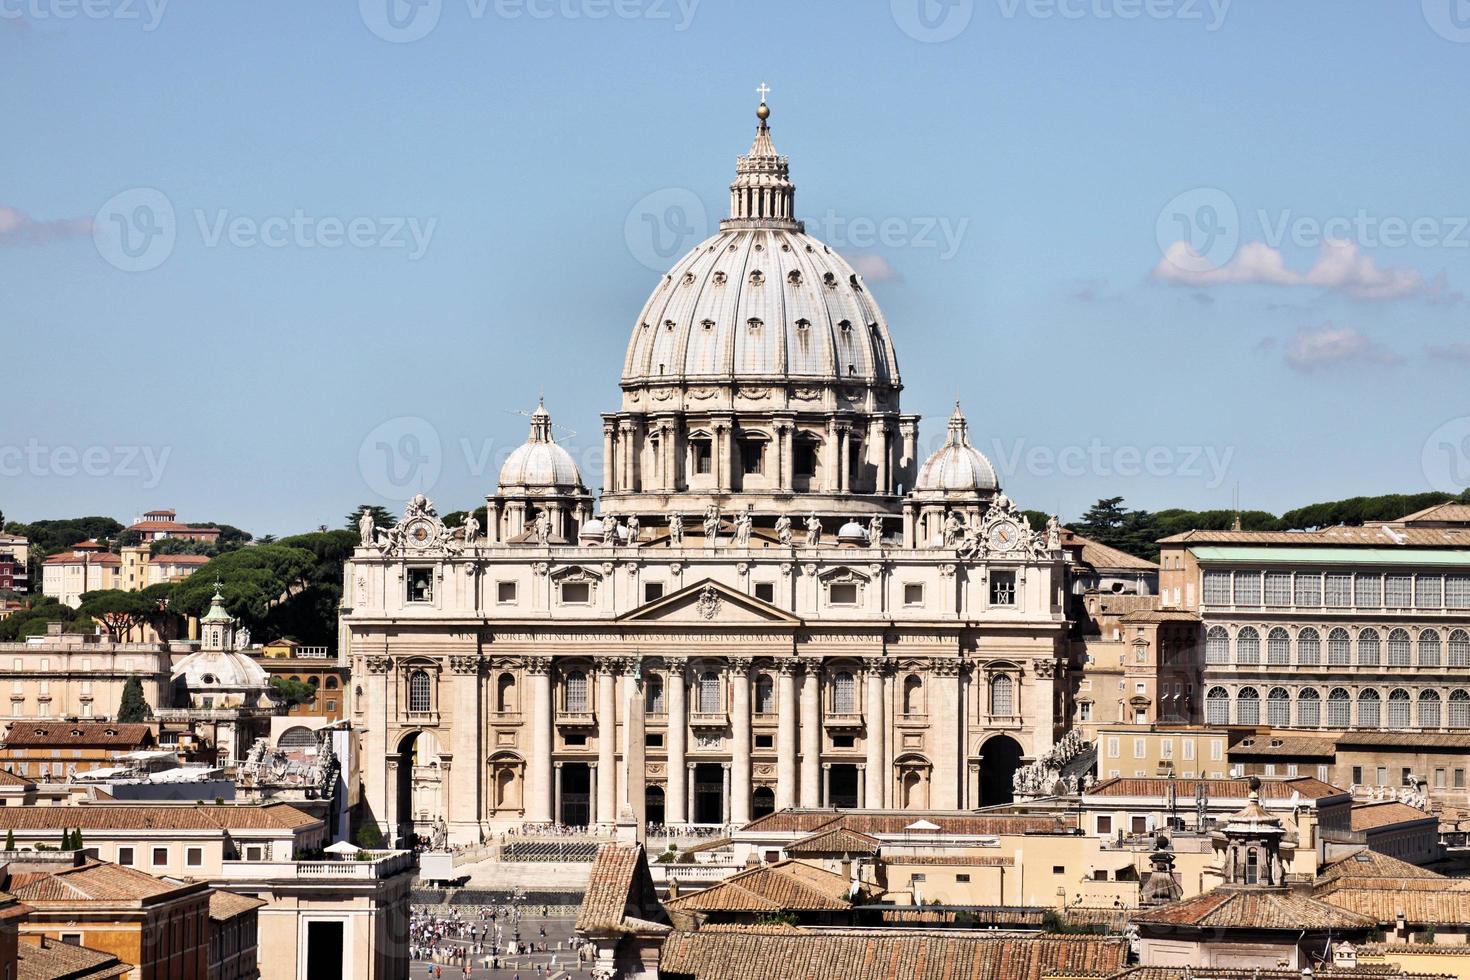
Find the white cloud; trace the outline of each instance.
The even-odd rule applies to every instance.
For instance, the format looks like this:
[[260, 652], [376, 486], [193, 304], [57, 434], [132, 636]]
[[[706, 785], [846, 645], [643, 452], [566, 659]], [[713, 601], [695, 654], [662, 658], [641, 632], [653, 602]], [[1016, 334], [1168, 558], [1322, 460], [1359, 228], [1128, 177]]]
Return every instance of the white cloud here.
[[[1246, 243], [1225, 266], [1213, 266], [1184, 241], [1175, 242], [1152, 272], [1154, 279], [1199, 288], [1229, 284], [1265, 284], [1292, 287], [1312, 287], [1338, 291], [1360, 300], [1395, 299], [1430, 291], [1430, 285], [1417, 270], [1404, 267], [1382, 267], [1371, 257], [1363, 254], [1355, 243], [1341, 240], [1324, 242], [1314, 265], [1304, 273], [1288, 267], [1281, 252], [1260, 241]], [[1442, 281], [1436, 289], [1443, 291]]]
[[850, 261], [850, 265], [868, 282], [902, 281], [902, 276], [883, 256], [872, 254], [854, 256]]
[[1337, 326], [1329, 321], [1318, 327], [1299, 329], [1286, 346], [1284, 356], [1286, 363], [1294, 370], [1305, 373], [1351, 364], [1371, 364], [1388, 365], [1400, 363], [1401, 358], [1392, 351], [1378, 344], [1354, 328]]
[[90, 235], [92, 227], [92, 219], [82, 218], [42, 221], [16, 209], [0, 205], [0, 246], [24, 244], [39, 244], [73, 237]]

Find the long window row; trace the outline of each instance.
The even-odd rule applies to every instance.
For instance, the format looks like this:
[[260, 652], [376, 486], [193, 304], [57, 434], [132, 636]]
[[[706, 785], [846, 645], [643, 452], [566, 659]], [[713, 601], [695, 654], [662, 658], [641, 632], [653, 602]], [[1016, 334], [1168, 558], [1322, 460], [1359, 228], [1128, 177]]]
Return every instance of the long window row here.
[[1206, 570], [1203, 580], [1203, 601], [1206, 606], [1452, 610], [1470, 610], [1470, 574], [1417, 573], [1399, 572], [1244, 571]]
[[1314, 627], [1302, 627], [1294, 632], [1286, 627], [1240, 627], [1233, 636], [1224, 626], [1209, 627], [1205, 641], [1205, 661], [1207, 665], [1270, 665], [1329, 666], [1452, 667], [1470, 668], [1470, 631], [1455, 629], [1446, 632], [1432, 628], [1358, 628], [1355, 636], [1341, 626], [1324, 632]]
[[1335, 687], [1328, 690], [1325, 699], [1319, 688], [1307, 687], [1293, 692], [1284, 687], [1261, 688], [1246, 686], [1233, 693], [1224, 686], [1213, 686], [1206, 692], [1205, 719], [1207, 725], [1268, 725], [1273, 727], [1328, 728], [1438, 728], [1470, 729], [1470, 691], [1455, 688], [1443, 699], [1439, 690], [1423, 689], [1415, 695], [1405, 688], [1394, 688], [1385, 695], [1375, 688], [1360, 689], [1355, 697], [1347, 688]]

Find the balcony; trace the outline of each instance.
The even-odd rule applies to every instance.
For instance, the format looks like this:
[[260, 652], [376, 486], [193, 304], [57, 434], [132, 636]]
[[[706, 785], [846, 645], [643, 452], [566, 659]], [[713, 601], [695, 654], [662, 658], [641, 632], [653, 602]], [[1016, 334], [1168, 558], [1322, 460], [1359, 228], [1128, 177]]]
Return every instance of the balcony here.
[[714, 730], [722, 730], [729, 725], [728, 716], [723, 710], [715, 711], [696, 711], [691, 712], [689, 718], [689, 727], [693, 729]]
[[859, 712], [840, 712], [832, 711], [826, 713], [823, 719], [824, 726], [830, 732], [860, 732], [864, 726], [864, 715]]
[[594, 727], [596, 722], [595, 714], [589, 710], [577, 710], [559, 709], [556, 715], [556, 726], [565, 729], [582, 729]]
[[251, 861], [227, 860], [222, 862], [221, 879], [225, 881], [284, 880], [366, 880], [385, 879], [413, 868], [414, 858], [412, 852], [402, 851], [362, 852], [371, 855], [371, 859], [359, 860], [270, 861]]

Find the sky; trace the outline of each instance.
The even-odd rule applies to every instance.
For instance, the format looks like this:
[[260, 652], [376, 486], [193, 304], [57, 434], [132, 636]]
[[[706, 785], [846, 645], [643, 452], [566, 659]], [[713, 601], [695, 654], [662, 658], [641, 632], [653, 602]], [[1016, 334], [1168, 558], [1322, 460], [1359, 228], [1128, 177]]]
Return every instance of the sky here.
[[0, 510], [12, 521], [107, 513], [125, 522], [153, 507], [273, 535], [337, 525], [363, 501], [395, 509], [421, 489], [445, 512], [482, 503], [541, 394], [593, 490], [601, 483], [600, 413], [618, 408], [618, 376], [635, 317], [662, 272], [725, 216], [735, 157], [750, 147], [759, 84], [768, 85], [774, 143], [791, 161], [799, 218], [863, 271], [890, 324], [905, 385], [904, 410], [924, 415], [922, 444], [936, 446], [956, 397], [1007, 491], [1021, 506], [1076, 518], [1094, 499], [1122, 495], [1131, 507], [1283, 509], [1360, 494], [1462, 489], [1470, 480], [1470, 200], [1464, 192], [1470, 149], [1470, 5], [1460, 0], [802, 0], [195, 0], [0, 0], [0, 83], [8, 95], [0, 149], [0, 367], [8, 396], [0, 421]]

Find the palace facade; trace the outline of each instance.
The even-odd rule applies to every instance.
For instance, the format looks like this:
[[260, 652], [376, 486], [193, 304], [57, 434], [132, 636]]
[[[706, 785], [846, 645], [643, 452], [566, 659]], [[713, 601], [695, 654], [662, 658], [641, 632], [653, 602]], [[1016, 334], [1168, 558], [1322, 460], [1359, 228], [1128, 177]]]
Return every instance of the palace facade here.
[[787, 158], [775, 153], [763, 103], [753, 148], [737, 162], [729, 219], [664, 275], [632, 328], [617, 411], [604, 416], [603, 491], [596, 502], [572, 456], [556, 443], [544, 405], [532, 415], [529, 441], [506, 459], [484, 520], [448, 528], [421, 496], [389, 533], [366, 526], [346, 574], [341, 632], [352, 670], [350, 721], [363, 733], [361, 769], [367, 810], [387, 836], [424, 835], [463, 843], [521, 823], [730, 825], [790, 806], [950, 809], [1010, 801], [1014, 771], [1045, 753], [1058, 737], [1066, 638], [1066, 558], [1057, 521], [1033, 529], [1004, 493], [956, 405], [942, 448], [918, 460], [918, 417], [900, 411], [901, 382], [890, 328], [859, 274], [797, 221]]

